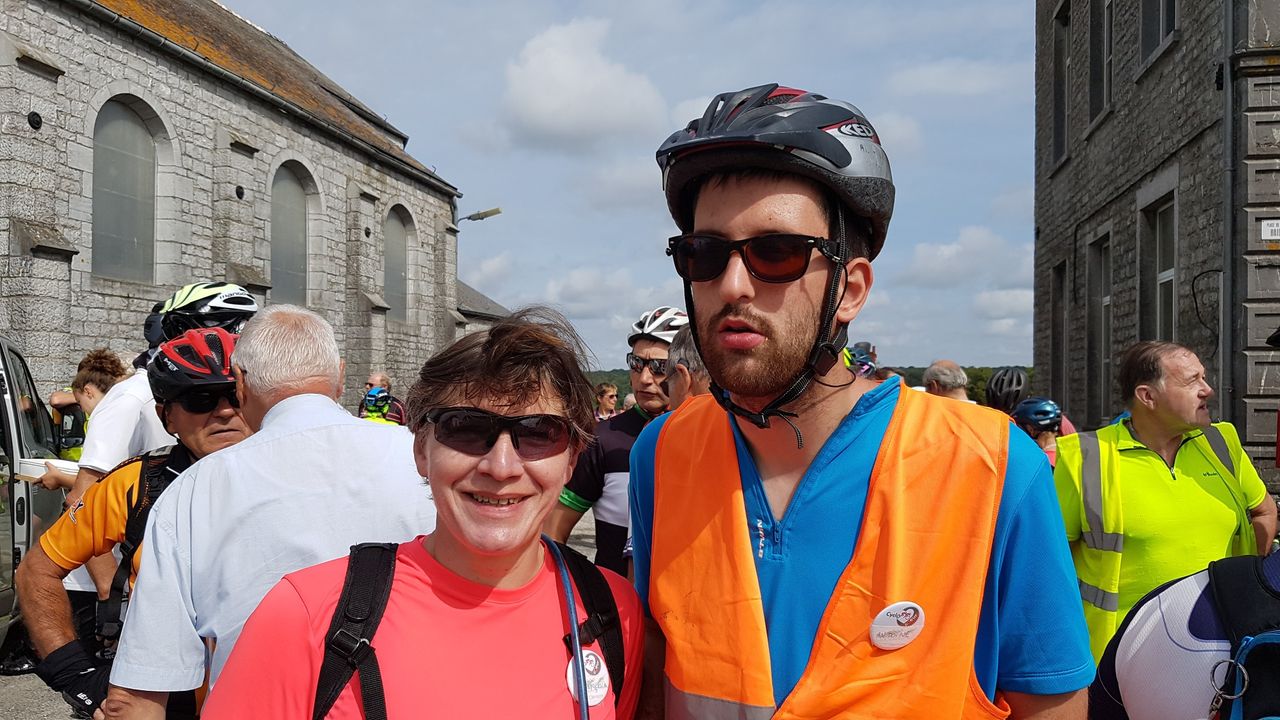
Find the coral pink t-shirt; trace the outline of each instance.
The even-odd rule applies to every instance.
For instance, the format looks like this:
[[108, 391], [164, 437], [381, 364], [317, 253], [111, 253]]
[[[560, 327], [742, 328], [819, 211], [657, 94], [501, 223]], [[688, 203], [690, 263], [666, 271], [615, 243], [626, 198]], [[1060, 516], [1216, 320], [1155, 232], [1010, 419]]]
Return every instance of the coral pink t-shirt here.
[[[399, 547], [393, 584], [385, 614], [372, 641], [382, 678], [389, 718], [508, 718], [572, 720], [578, 712], [570, 694], [567, 676], [571, 655], [562, 637], [569, 631], [556, 564], [544, 548], [545, 566], [532, 581], [520, 588], [501, 590], [467, 581], [441, 565], [424, 549], [421, 537]], [[204, 720], [310, 718], [328, 631], [348, 566], [346, 557], [286, 575], [264, 598], [247, 623], [201, 714]], [[613, 687], [594, 696], [589, 716], [595, 720], [630, 719], [634, 713], [641, 678], [643, 623], [638, 597], [624, 578], [603, 570], [618, 605], [625, 647], [625, 675], [621, 701], [615, 712]], [[327, 717], [331, 719], [364, 718], [357, 692], [359, 677], [354, 675]], [[591, 669], [603, 655], [598, 643], [588, 646], [598, 657], [586, 661]], [[578, 621], [586, 616], [578, 599]]]

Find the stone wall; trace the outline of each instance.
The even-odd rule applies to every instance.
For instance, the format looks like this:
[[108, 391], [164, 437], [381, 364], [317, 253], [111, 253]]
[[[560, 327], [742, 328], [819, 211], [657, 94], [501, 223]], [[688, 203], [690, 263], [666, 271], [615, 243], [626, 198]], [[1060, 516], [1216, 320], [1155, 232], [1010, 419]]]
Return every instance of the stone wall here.
[[[450, 314], [456, 271], [456, 243], [443, 229], [451, 225], [453, 198], [314, 127], [296, 119], [191, 65], [55, 1], [0, 0], [0, 246], [8, 250], [0, 259], [0, 331], [14, 337], [26, 353], [42, 392], [66, 383], [80, 357], [93, 346], [109, 345], [128, 361], [141, 348], [141, 324], [151, 305], [185, 283], [213, 278], [240, 282], [269, 303], [271, 186], [276, 170], [286, 163], [299, 174], [309, 194], [307, 304], [333, 323], [348, 363], [347, 404], [353, 407], [370, 369], [387, 369], [399, 391], [413, 378], [414, 365], [440, 347], [439, 324]], [[153, 283], [122, 282], [92, 275], [92, 134], [99, 108], [110, 99], [125, 99], [145, 118], [157, 143], [157, 220]], [[408, 322], [389, 325], [382, 295], [383, 220], [396, 204], [410, 217]], [[33, 111], [42, 119], [38, 131], [27, 120]]]

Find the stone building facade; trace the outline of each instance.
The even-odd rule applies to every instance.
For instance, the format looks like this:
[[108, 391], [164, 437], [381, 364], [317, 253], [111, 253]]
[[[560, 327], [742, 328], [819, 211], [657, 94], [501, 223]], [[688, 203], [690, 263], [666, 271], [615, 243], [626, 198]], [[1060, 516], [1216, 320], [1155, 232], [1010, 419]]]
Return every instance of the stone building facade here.
[[1217, 418], [1234, 421], [1260, 470], [1275, 468], [1276, 410], [1280, 403], [1280, 355], [1263, 343], [1280, 319], [1280, 39], [1266, 27], [1280, 27], [1280, 4], [1236, 0], [1036, 0], [1036, 192], [1035, 366], [1038, 389], [1058, 399], [1072, 418], [1086, 428], [1106, 423], [1124, 406], [1115, 386], [1114, 363], [1122, 349], [1141, 339], [1170, 339], [1190, 346], [1201, 356], [1217, 394], [1211, 409]]
[[408, 138], [272, 36], [208, 0], [0, 0], [0, 249], [0, 332], [18, 340], [43, 391], [67, 382], [79, 358], [92, 347], [109, 345], [128, 360], [141, 349], [141, 324], [152, 304], [185, 283], [217, 278], [240, 283], [266, 303], [291, 301], [315, 309], [333, 324], [348, 365], [349, 405], [370, 370], [386, 370], [403, 389], [425, 358], [454, 338], [456, 322], [456, 189], [404, 151]]

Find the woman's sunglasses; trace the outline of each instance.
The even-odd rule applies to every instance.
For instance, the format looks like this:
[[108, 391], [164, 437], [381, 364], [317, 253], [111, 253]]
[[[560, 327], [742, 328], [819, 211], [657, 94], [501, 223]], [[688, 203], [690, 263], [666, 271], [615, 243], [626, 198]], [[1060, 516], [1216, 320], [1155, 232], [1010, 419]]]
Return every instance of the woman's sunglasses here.
[[526, 460], [539, 460], [559, 454], [568, 447], [572, 433], [569, 421], [561, 416], [545, 414], [517, 416], [506, 416], [470, 407], [453, 407], [433, 410], [427, 413], [426, 420], [435, 425], [435, 437], [438, 442], [461, 453], [474, 456], [484, 455], [493, 447], [503, 432], [509, 432], [512, 444], [520, 457]]
[[838, 263], [838, 242], [830, 239], [792, 234], [769, 234], [738, 241], [730, 241], [720, 237], [694, 233], [669, 238], [667, 252], [673, 259], [677, 273], [687, 281], [702, 282], [713, 280], [723, 274], [732, 253], [739, 252], [749, 273], [759, 280], [771, 283], [793, 282], [806, 273], [814, 247], [827, 258]]
[[225, 398], [233, 408], [239, 408], [240, 404], [236, 394], [234, 384], [222, 388], [212, 389], [198, 389], [189, 391], [178, 397], [175, 401], [188, 412], [195, 414], [204, 414], [212, 412], [218, 407], [221, 400]]

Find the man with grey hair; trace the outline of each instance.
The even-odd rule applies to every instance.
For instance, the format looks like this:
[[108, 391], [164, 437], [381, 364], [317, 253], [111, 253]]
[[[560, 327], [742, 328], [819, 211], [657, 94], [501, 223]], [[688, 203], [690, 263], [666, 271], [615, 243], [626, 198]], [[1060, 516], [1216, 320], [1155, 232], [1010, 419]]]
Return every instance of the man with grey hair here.
[[[370, 541], [404, 541], [434, 527], [435, 509], [413, 461], [412, 435], [403, 428], [360, 421], [338, 405], [344, 369], [332, 327], [316, 313], [293, 305], [273, 305], [261, 311], [243, 329], [232, 359], [242, 417], [256, 433], [248, 440], [203, 458], [178, 477], [154, 505], [147, 523], [148, 549], [142, 560], [111, 677], [113, 687], [102, 709], [106, 717], [163, 718], [168, 693], [199, 688], [207, 678], [212, 688], [250, 612], [284, 574], [347, 554], [352, 544]], [[210, 662], [206, 663], [206, 641], [215, 642]]]
[[688, 398], [710, 392], [711, 380], [694, 342], [690, 326], [685, 326], [676, 333], [669, 350], [668, 374], [663, 382], [669, 401], [669, 407], [673, 410], [679, 407]]
[[967, 393], [968, 377], [964, 370], [956, 362], [949, 360], [937, 360], [926, 369], [922, 378], [926, 391], [931, 394], [967, 402], [972, 402]]

